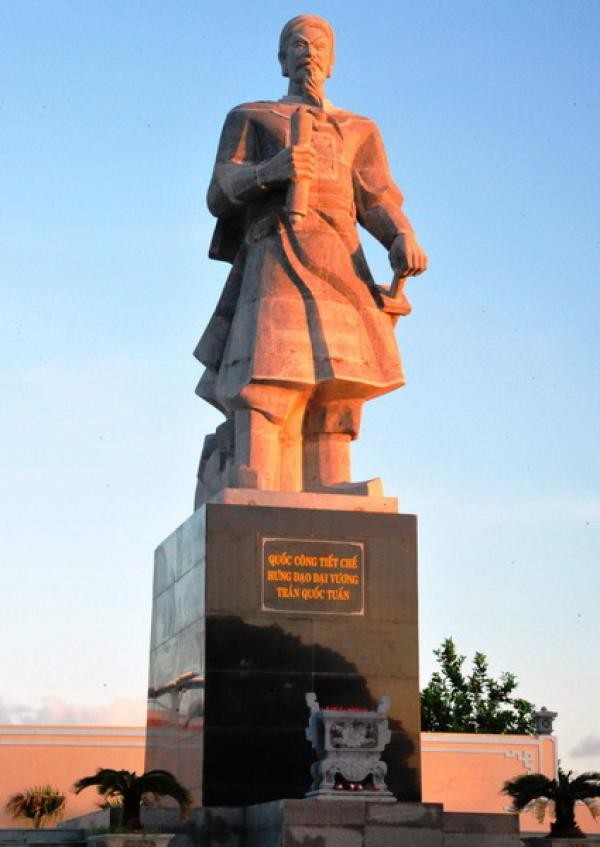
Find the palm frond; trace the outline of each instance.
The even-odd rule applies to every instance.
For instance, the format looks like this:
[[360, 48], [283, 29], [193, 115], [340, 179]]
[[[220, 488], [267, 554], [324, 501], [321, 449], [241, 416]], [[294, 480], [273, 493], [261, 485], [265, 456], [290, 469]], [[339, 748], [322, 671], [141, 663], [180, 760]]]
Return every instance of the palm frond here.
[[545, 798], [537, 798], [526, 807], [526, 811], [530, 809], [533, 813], [537, 821], [541, 823], [544, 821], [547, 810], [552, 801]]
[[597, 798], [592, 798], [588, 797], [583, 799], [582, 801], [587, 807], [594, 820], [600, 816], [600, 803]]
[[189, 792], [176, 778], [173, 774], [167, 771], [159, 769], [155, 769], [147, 772], [140, 776], [138, 784], [140, 792], [146, 794], [152, 794], [160, 796], [167, 796], [173, 798], [179, 806], [182, 814], [187, 813], [192, 803], [192, 799]]
[[117, 796], [121, 795], [128, 790], [137, 777], [136, 773], [123, 770], [119, 770], [100, 768], [95, 775], [83, 777], [76, 781], [73, 787], [73, 791], [77, 794], [87, 787], [96, 786], [98, 793], [104, 796]]
[[110, 796], [101, 801], [96, 804], [98, 808], [103, 809], [122, 809], [123, 805], [123, 801], [121, 796]]
[[47, 822], [63, 817], [66, 800], [65, 795], [49, 785], [40, 785], [12, 795], [5, 804], [6, 812], [16, 818], [23, 817], [32, 820], [34, 828], [40, 828]]
[[584, 772], [571, 781], [570, 787], [573, 797], [578, 800], [584, 800], [587, 798], [600, 797], [600, 772]]
[[550, 779], [542, 774], [526, 774], [505, 782], [502, 789], [502, 793], [507, 794], [513, 801], [513, 807], [515, 811], [521, 811], [532, 802], [540, 798], [553, 799], [556, 785], [555, 781]]

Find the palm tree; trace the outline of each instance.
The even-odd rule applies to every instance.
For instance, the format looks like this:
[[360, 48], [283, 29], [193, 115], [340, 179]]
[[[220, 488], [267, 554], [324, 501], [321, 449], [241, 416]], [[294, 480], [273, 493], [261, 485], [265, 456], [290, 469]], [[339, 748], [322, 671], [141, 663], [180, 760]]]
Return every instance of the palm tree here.
[[527, 774], [505, 782], [502, 791], [513, 799], [513, 808], [517, 813], [530, 806], [538, 816], [538, 820], [542, 821], [548, 804], [553, 803], [555, 820], [551, 825], [550, 836], [557, 838], [586, 838], [575, 822], [575, 802], [580, 801], [586, 804], [594, 818], [600, 813], [596, 801], [600, 794], [600, 772], [587, 772], [573, 778], [572, 771], [564, 772], [559, 766], [557, 779], [551, 779], [542, 774]]
[[139, 776], [134, 772], [125, 770], [99, 769], [95, 775], [81, 778], [74, 783], [73, 790], [77, 794], [89, 786], [96, 786], [98, 794], [110, 801], [112, 797], [121, 800], [123, 809], [122, 826], [129, 830], [141, 830], [140, 809], [143, 800], [148, 794], [156, 798], [166, 796], [173, 798], [179, 806], [182, 815], [187, 814], [192, 802], [191, 794], [169, 771], [157, 769], [149, 771]]
[[23, 817], [31, 820], [35, 829], [43, 827], [47, 822], [60, 818], [64, 814], [65, 802], [65, 795], [49, 785], [40, 785], [12, 795], [5, 804], [5, 811], [15, 818]]

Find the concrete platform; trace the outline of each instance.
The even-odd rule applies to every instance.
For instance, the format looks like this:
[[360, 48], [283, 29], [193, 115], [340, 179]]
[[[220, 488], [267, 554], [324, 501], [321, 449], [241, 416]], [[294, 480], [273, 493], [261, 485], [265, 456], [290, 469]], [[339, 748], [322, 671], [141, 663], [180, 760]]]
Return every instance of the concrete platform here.
[[47, 828], [34, 829], [30, 828], [0, 828], [0, 847], [85, 847], [85, 834], [84, 827], [67, 829]]
[[583, 839], [571, 838], [561, 839], [542, 837], [524, 837], [521, 842], [527, 847], [580, 847], [585, 839], [585, 847], [600, 847], [600, 836], [588, 835]]
[[377, 804], [359, 800], [342, 804], [335, 801], [285, 800], [246, 808], [246, 838], [242, 847], [292, 847], [315, 844], [319, 847], [521, 847], [517, 817], [506, 815], [444, 813], [442, 804], [414, 803]]
[[[171, 847], [522, 847], [523, 843], [519, 836], [517, 816], [502, 814], [479, 814], [445, 813], [441, 804], [403, 803], [379, 804], [361, 800], [343, 802], [323, 800], [280, 800], [240, 808], [222, 807], [195, 809], [184, 822], [174, 809], [142, 809], [142, 819], [145, 827], [177, 833]], [[93, 824], [88, 815], [86, 825], [102, 826], [98, 816], [102, 815], [104, 825], [108, 824], [108, 815], [99, 812]], [[536, 847], [546, 847], [546, 839], [532, 839]], [[81, 827], [81, 818], [68, 822], [73, 826]], [[594, 844], [596, 840], [589, 839], [586, 843]]]

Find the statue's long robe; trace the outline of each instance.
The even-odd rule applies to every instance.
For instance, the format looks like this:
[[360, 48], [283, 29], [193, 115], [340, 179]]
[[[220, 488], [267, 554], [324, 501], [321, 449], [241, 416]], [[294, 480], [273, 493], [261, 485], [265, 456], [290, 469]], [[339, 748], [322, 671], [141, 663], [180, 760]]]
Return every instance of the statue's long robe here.
[[299, 105], [286, 99], [279, 102], [256, 102], [237, 107], [228, 114], [221, 137], [215, 168], [208, 194], [209, 209], [219, 218], [210, 255], [234, 263], [214, 313], [194, 353], [206, 368], [197, 393], [226, 412], [234, 408], [243, 388], [254, 381], [300, 388], [318, 385], [333, 397], [366, 399], [389, 391], [405, 383], [390, 316], [381, 310], [382, 303], [364, 257], [357, 232], [357, 221], [388, 249], [398, 233], [412, 230], [401, 209], [403, 197], [391, 178], [380, 134], [371, 120], [337, 109], [316, 110], [312, 140], [317, 153], [317, 172], [310, 185], [308, 214], [300, 228], [291, 227], [285, 210], [286, 186], [264, 190], [257, 182], [255, 167], [290, 145], [291, 114]]

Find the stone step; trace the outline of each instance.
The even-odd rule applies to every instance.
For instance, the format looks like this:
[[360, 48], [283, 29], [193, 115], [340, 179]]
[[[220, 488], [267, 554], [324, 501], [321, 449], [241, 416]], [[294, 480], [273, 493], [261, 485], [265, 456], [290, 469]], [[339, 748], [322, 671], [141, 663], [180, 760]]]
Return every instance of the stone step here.
[[[525, 847], [581, 847], [582, 843], [582, 839], [567, 838], [559, 839], [547, 837], [526, 837], [522, 839]], [[587, 835], [585, 839], [585, 847], [600, 847], [600, 835]]]
[[26, 828], [11, 828], [9, 829], [0, 829], [0, 847], [36, 847], [85, 847], [85, 833], [83, 829], [56, 829], [44, 828], [40, 829]]

